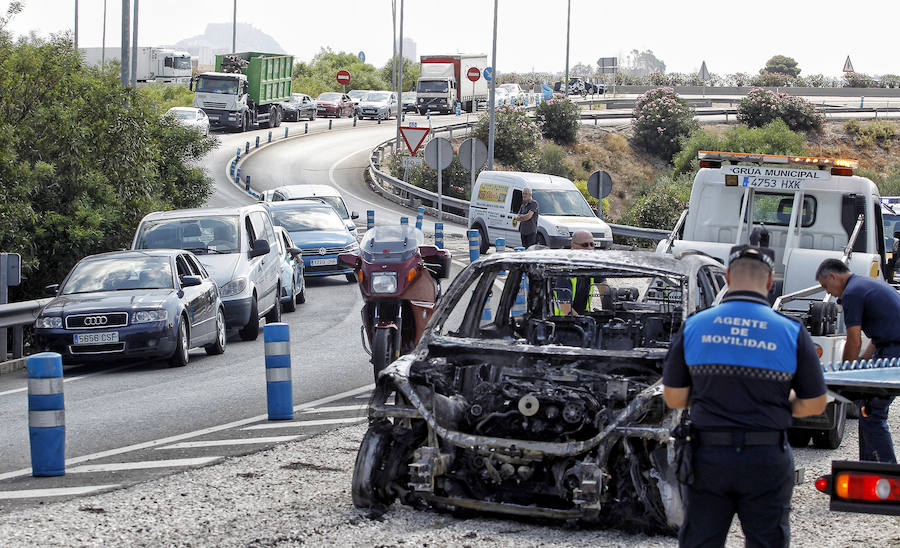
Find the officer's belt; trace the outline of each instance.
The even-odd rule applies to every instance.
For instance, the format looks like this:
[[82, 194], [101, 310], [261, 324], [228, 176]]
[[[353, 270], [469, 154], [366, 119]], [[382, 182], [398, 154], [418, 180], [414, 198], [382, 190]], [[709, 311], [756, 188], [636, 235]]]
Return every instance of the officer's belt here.
[[701, 445], [727, 446], [749, 446], [772, 445], [780, 445], [784, 439], [784, 432], [780, 431], [698, 431], [697, 436]]

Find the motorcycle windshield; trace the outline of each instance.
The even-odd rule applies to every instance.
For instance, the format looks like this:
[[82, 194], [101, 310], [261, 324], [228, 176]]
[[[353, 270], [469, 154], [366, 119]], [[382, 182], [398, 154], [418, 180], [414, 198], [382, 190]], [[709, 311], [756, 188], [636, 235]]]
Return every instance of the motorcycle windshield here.
[[422, 231], [408, 225], [400, 225], [398, 226], [378, 226], [371, 229], [366, 232], [360, 244], [362, 259], [367, 262], [373, 263], [378, 262], [402, 262], [411, 258], [418, 250], [418, 246], [425, 244]]

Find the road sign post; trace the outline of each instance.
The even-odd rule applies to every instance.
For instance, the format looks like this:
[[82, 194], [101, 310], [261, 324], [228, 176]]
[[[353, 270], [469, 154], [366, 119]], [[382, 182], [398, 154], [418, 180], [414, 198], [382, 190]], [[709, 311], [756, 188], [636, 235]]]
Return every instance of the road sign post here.
[[609, 174], [601, 169], [592, 173], [589, 177], [587, 183], [587, 188], [592, 197], [598, 198], [598, 202], [597, 217], [602, 218], [602, 200], [611, 193], [612, 185], [612, 180]]
[[708, 80], [710, 79], [710, 75], [706, 64], [704, 59], [698, 74], [699, 79], [703, 82], [703, 96], [705, 97], [706, 88]]
[[417, 151], [421, 146], [430, 130], [430, 128], [421, 128], [409, 126], [410, 127], [400, 127], [400, 134], [408, 149], [411, 155], [415, 155]]
[[344, 92], [346, 92], [346, 86], [350, 83], [351, 79], [351, 75], [349, 71], [345, 70], [341, 70], [337, 72], [336, 77], [337, 82], [343, 86], [344, 86]]
[[425, 162], [433, 169], [437, 171], [438, 216], [438, 221], [442, 220], [442, 171], [449, 166], [452, 161], [453, 155], [453, 151], [452, 146], [449, 140], [439, 137], [433, 139], [426, 145], [424, 153], [425, 157]]
[[462, 166], [470, 171], [471, 184], [470, 191], [475, 185], [476, 171], [484, 165], [487, 159], [487, 147], [479, 140], [475, 138], [468, 138], [460, 146], [458, 154]]
[[475, 83], [480, 79], [481, 75], [481, 71], [476, 67], [470, 67], [467, 71], [467, 78], [472, 82], [473, 92], [472, 97], [472, 101], [470, 107], [469, 112], [474, 113], [475, 111]]

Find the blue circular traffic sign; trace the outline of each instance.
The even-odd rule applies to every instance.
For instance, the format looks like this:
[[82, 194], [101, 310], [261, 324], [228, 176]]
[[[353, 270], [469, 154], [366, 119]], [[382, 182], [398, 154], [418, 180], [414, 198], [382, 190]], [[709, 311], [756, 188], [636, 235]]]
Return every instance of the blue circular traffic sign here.
[[362, 51], [361, 50], [358, 54], [358, 58], [360, 61], [361, 62], [365, 63], [365, 61], [366, 57], [364, 52]]
[[487, 67], [483, 70], [482, 74], [485, 80], [490, 81], [493, 79], [493, 68], [491, 67]]

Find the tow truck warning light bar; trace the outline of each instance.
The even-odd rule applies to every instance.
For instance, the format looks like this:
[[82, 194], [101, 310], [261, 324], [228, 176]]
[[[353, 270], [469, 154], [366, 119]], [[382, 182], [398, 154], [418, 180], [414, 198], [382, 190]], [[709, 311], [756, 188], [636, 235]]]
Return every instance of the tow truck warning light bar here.
[[832, 168], [832, 175], [853, 175], [852, 171], [858, 167], [858, 161], [849, 159], [790, 156], [712, 151], [699, 151], [698, 156], [701, 168], [720, 168], [723, 162], [729, 162], [733, 164], [740, 162], [747, 162], [759, 164], [783, 164], [802, 165], [821, 168]]

